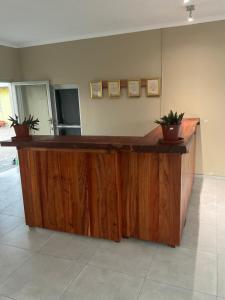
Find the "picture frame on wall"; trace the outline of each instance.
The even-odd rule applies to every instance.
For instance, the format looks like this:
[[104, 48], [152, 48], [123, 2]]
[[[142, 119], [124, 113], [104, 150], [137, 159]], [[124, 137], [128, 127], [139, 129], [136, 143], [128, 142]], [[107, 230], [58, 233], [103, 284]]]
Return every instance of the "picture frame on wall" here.
[[120, 80], [114, 80], [112, 81], [108, 81], [108, 93], [109, 97], [114, 98], [120, 97]]
[[90, 81], [90, 91], [91, 99], [99, 99], [103, 97], [103, 90], [102, 81], [100, 80], [98, 81]]
[[147, 79], [146, 82], [147, 96], [150, 97], [158, 97], [160, 96], [161, 86], [161, 82], [160, 78], [150, 78], [152, 79]]
[[128, 80], [127, 84], [128, 90], [128, 97], [140, 97], [141, 95], [141, 81], [139, 80]]

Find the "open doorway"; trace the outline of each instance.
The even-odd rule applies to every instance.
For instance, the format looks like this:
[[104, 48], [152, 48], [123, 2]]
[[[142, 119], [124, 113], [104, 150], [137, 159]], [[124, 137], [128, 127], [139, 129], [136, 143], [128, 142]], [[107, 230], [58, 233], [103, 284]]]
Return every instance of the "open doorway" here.
[[81, 135], [82, 131], [80, 111], [80, 104], [79, 89], [77, 85], [73, 84], [66, 84], [62, 85], [53, 85], [54, 94], [53, 101], [54, 115], [53, 119], [54, 119], [55, 134], [60, 135]]
[[[14, 132], [13, 128], [10, 128], [10, 124], [8, 120], [9, 116], [11, 116], [15, 114], [10, 83], [5, 83], [1, 82], [0, 85], [0, 140], [9, 140], [13, 135], [14, 137]], [[17, 153], [15, 148], [11, 147], [0, 147], [0, 172], [5, 171], [14, 167], [17, 161]]]
[[12, 89], [13, 97], [16, 108], [20, 121], [27, 117], [31, 115], [39, 119], [40, 123], [39, 124], [39, 131], [37, 132], [33, 131], [32, 134], [45, 135], [52, 135], [54, 132], [53, 127], [52, 112], [49, 83], [48, 81], [29, 81], [25, 82], [12, 82]]

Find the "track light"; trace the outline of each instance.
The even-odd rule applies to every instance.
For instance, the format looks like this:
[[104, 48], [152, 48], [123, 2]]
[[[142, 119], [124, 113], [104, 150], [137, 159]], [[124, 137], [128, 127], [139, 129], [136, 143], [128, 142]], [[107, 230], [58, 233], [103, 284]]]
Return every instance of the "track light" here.
[[193, 14], [194, 9], [195, 11], [195, 6], [193, 5], [190, 5], [186, 6], [186, 9], [189, 14], [188, 16], [188, 20], [189, 22], [193, 22], [194, 21]]

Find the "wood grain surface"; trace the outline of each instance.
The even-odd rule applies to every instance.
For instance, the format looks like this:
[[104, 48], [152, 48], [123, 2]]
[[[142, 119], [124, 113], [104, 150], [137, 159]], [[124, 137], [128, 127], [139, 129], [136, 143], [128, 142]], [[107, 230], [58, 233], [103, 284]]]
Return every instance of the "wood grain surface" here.
[[30, 226], [34, 226], [79, 234], [111, 239], [118, 241], [121, 239], [121, 228], [120, 207], [117, 170], [118, 165], [117, 160], [117, 153], [107, 153], [81, 152], [70, 150], [66, 150], [38, 149], [32, 148], [30, 149], [20, 149], [19, 152], [25, 211], [26, 215], [26, 223]]
[[158, 231], [158, 178], [159, 180], [158, 171], [158, 154], [150, 153], [149, 154], [143, 153], [123, 153], [121, 156], [121, 191], [123, 222], [123, 236], [127, 237], [131, 236], [145, 240], [152, 240], [157, 241]]
[[96, 149], [72, 149], [40, 147], [22, 147], [18, 148], [26, 223], [30, 226], [38, 227], [119, 241], [124, 237], [132, 237], [144, 240], [164, 243], [174, 247], [180, 244], [188, 207], [188, 204], [194, 177], [196, 137], [192, 122], [190, 127], [185, 129], [190, 135], [186, 153], [167, 153], [112, 150]]
[[13, 140], [0, 142], [1, 146], [12, 146], [20, 148], [27, 147], [57, 148], [62, 149], [62, 148], [69, 149], [97, 149], [122, 151], [141, 152], [150, 153], [148, 152], [167, 153], [187, 153], [191, 139], [196, 130], [199, 121], [198, 117], [193, 119], [184, 119], [181, 128], [181, 135], [184, 139], [182, 144], [174, 145], [160, 144], [159, 141], [162, 137], [162, 131], [160, 126], [158, 126], [149, 133], [142, 137], [134, 137], [112, 136], [47, 136], [35, 135], [29, 140]]

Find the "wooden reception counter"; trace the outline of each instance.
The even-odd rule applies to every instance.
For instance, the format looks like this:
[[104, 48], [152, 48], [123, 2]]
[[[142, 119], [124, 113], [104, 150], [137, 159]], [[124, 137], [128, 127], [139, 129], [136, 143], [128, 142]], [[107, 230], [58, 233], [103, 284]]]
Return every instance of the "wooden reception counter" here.
[[180, 245], [182, 230], [185, 222], [189, 198], [191, 192], [194, 174], [195, 158], [196, 129], [200, 119], [185, 119], [182, 124], [183, 143], [178, 145], [163, 145], [158, 142], [162, 135], [160, 126], [156, 128], [144, 137], [120, 137], [86, 136], [77, 137], [73, 136], [33, 136], [31, 140], [23, 140], [2, 142], [1, 146], [17, 146], [19, 156], [26, 224], [32, 227], [40, 227], [119, 241], [123, 237], [130, 237], [163, 243], [173, 246]]

